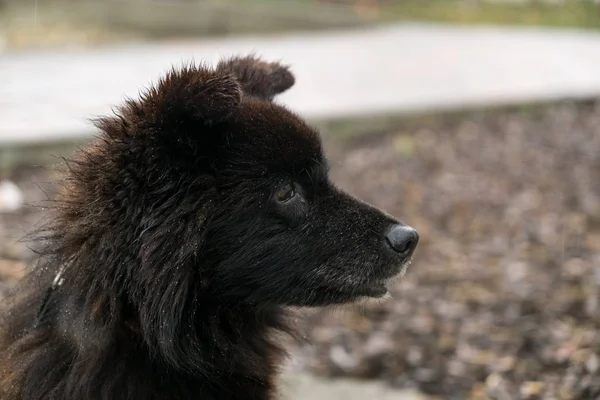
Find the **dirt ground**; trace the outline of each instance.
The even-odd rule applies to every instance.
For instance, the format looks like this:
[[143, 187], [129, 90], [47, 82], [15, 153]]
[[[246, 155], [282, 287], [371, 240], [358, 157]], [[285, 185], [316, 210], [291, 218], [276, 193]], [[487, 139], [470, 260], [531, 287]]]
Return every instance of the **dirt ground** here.
[[[469, 113], [402, 124], [390, 132], [365, 134], [349, 141], [330, 140], [327, 148], [334, 165], [333, 178], [342, 187], [398, 217], [419, 230], [422, 239], [407, 277], [391, 288], [393, 299], [377, 305], [313, 312], [302, 321], [308, 344], [296, 347], [300, 368], [327, 377], [350, 377], [382, 380], [396, 387], [413, 387], [445, 399], [600, 399], [600, 336], [596, 333], [600, 327], [600, 103], [573, 104], [567, 103], [536, 109]], [[21, 267], [31, 259], [31, 252], [14, 240], [44, 212], [43, 208], [26, 208], [17, 214], [0, 215], [0, 272], [4, 286], [12, 284], [20, 275]], [[39, 168], [21, 167], [14, 169], [12, 178], [25, 192], [28, 202], [38, 202], [54, 192], [56, 175]]]

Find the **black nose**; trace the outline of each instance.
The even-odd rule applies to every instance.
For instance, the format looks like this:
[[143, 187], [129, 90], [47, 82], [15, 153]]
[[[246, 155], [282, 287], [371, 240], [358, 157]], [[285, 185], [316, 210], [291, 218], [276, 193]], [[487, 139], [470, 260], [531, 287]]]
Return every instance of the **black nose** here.
[[419, 236], [416, 230], [408, 226], [398, 224], [391, 227], [386, 236], [387, 242], [394, 251], [402, 255], [408, 255], [412, 253], [416, 247], [419, 239]]

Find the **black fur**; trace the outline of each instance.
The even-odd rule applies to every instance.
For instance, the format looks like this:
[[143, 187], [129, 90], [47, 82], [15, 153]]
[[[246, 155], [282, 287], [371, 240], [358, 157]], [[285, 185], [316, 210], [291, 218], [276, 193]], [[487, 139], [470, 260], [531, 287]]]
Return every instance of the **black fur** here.
[[[65, 189], [58, 200], [51, 225], [41, 234], [41, 263], [12, 294], [2, 321], [0, 343], [0, 398], [6, 400], [274, 399], [276, 392], [274, 378], [283, 353], [273, 335], [287, 329], [286, 306], [322, 306], [353, 301], [360, 297], [382, 295], [372, 289], [397, 273], [410, 255], [400, 256], [385, 243], [384, 230], [398, 221], [336, 189], [328, 179], [328, 168], [317, 132], [291, 112], [270, 100], [293, 85], [295, 79], [286, 67], [247, 56], [222, 62], [215, 68], [188, 66], [174, 70], [138, 100], [128, 100], [116, 115], [98, 120], [99, 139], [70, 162]], [[62, 267], [61, 283], [50, 294], [40, 324], [33, 326], [50, 284]]]

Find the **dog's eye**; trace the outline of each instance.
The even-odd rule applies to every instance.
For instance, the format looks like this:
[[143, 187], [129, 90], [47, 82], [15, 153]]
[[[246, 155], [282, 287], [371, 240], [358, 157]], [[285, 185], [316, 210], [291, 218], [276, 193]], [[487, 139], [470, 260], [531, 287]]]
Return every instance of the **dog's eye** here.
[[284, 203], [288, 201], [293, 198], [296, 194], [295, 187], [291, 184], [287, 184], [283, 187], [276, 193], [276, 197], [277, 201]]

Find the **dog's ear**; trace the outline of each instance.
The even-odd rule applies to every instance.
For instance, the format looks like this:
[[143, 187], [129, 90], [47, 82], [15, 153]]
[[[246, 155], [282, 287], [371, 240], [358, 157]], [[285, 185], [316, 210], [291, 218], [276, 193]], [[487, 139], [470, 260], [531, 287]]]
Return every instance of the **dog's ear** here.
[[98, 119], [94, 123], [110, 139], [119, 142], [129, 142], [132, 137], [138, 144], [143, 137], [148, 138], [162, 145], [167, 145], [172, 153], [176, 154], [181, 150], [190, 150], [193, 155], [202, 149], [209, 154], [218, 138], [210, 133], [213, 126], [226, 121], [237, 111], [241, 100], [242, 90], [238, 81], [231, 73], [204, 66], [187, 65], [172, 69], [154, 85], [141, 94], [138, 100], [129, 100], [118, 110], [117, 115]]
[[237, 108], [241, 99], [241, 87], [235, 77], [225, 71], [217, 70], [201, 66], [185, 66], [179, 69], [173, 69], [142, 97], [141, 106], [148, 113], [144, 117], [171, 125], [188, 120], [194, 120], [208, 124], [217, 123], [227, 119]]
[[290, 72], [288, 67], [276, 62], [267, 62], [253, 55], [244, 57], [236, 57], [221, 61], [217, 66], [217, 70], [235, 76], [241, 85], [244, 93], [248, 95], [266, 100], [272, 100], [274, 96], [287, 90], [293, 86], [295, 82], [294, 75]]

